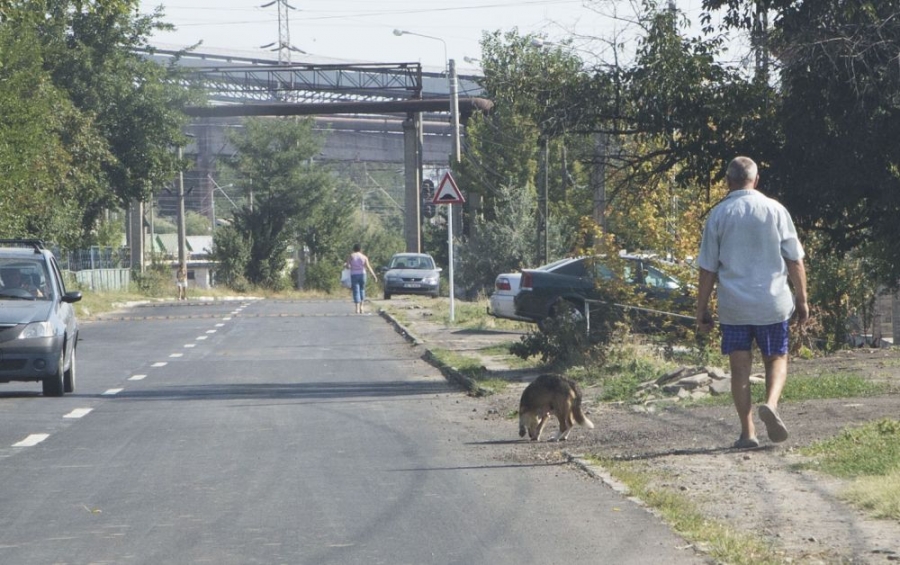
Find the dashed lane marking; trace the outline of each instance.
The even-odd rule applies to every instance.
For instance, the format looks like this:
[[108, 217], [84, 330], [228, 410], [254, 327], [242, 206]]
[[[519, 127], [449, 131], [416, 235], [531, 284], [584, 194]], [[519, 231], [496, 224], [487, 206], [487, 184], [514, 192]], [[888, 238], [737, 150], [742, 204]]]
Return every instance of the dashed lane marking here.
[[48, 438], [50, 434], [30, 434], [24, 439], [12, 445], [12, 447], [32, 447], [40, 443]]
[[77, 408], [62, 417], [65, 418], [76, 419], [81, 418], [92, 412], [93, 408]]
[[179, 358], [183, 357], [184, 354], [182, 353], [173, 353], [168, 356], [171, 358]]
[[148, 376], [145, 374], [137, 374], [128, 378], [129, 381], [137, 381], [145, 379]]
[[150, 366], [156, 368], [165, 366], [169, 363], [165, 362], [155, 362]]
[[124, 388], [113, 388], [107, 390], [100, 394], [103, 396], [111, 396], [116, 395], [124, 390]]

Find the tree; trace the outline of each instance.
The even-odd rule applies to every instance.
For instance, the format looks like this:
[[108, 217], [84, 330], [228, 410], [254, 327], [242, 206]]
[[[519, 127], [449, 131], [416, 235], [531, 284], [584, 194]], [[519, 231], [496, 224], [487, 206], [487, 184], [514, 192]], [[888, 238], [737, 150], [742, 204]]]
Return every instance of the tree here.
[[41, 66], [41, 47], [37, 35], [26, 26], [20, 29], [8, 22], [0, 24], [0, 107], [4, 108], [0, 116], [0, 199], [0, 233], [7, 237], [37, 237], [66, 246], [74, 244], [83, 234], [83, 202], [101, 198], [105, 187], [103, 166], [114, 161], [101, 136], [94, 130], [92, 120], [77, 110]]
[[[164, 68], [137, 53], [147, 46], [147, 38], [154, 29], [164, 28], [159, 11], [149, 16], [138, 16], [138, 0], [112, 0], [101, 2], [84, 2], [77, 0], [37, 0], [29, 2], [3, 2], [0, 31], [5, 37], [3, 49], [9, 54], [18, 53], [17, 62], [6, 69], [17, 74], [17, 79], [31, 81], [30, 87], [56, 99], [42, 117], [51, 135], [46, 137], [49, 150], [46, 159], [55, 159], [57, 178], [66, 180], [62, 185], [36, 175], [33, 180], [42, 192], [57, 191], [56, 199], [44, 198], [45, 207], [53, 203], [54, 213], [44, 214], [40, 206], [19, 207], [21, 213], [32, 225], [31, 230], [70, 246], [90, 240], [104, 209], [126, 206], [129, 201], [148, 197], [153, 186], [160, 186], [173, 177], [180, 165], [171, 147], [183, 143], [184, 106], [198, 100], [196, 92], [185, 88], [176, 79], [175, 67]], [[21, 104], [38, 106], [50, 99], [26, 100]], [[55, 146], [61, 149], [55, 155], [51, 151]]]
[[[253, 207], [246, 205], [234, 212], [233, 228], [239, 234], [248, 250], [248, 260], [243, 274], [251, 284], [277, 288], [283, 284], [286, 254], [290, 245], [304, 242], [313, 253], [327, 252], [331, 233], [344, 225], [342, 218], [350, 215], [346, 204], [337, 202], [334, 177], [311, 160], [319, 153], [319, 142], [314, 135], [312, 121], [308, 119], [247, 119], [242, 129], [230, 137], [238, 155], [230, 165], [243, 178], [252, 180], [255, 195]], [[217, 248], [221, 240], [217, 229], [215, 241]]]

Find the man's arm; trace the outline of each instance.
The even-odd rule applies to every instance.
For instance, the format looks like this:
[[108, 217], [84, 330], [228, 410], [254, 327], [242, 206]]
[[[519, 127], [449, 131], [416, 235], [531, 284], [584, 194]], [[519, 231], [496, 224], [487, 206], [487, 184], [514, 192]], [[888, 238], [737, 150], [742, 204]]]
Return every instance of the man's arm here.
[[713, 288], [717, 278], [717, 274], [713, 272], [700, 268], [697, 305], [696, 314], [696, 319], [698, 330], [703, 333], [711, 331], [713, 324], [712, 316], [709, 311], [709, 303]]
[[809, 319], [809, 309], [807, 301], [807, 283], [805, 267], [802, 259], [794, 261], [792, 260], [785, 260], [788, 271], [788, 275], [793, 287], [795, 303], [795, 311], [797, 315], [797, 319], [800, 324], [804, 324]]

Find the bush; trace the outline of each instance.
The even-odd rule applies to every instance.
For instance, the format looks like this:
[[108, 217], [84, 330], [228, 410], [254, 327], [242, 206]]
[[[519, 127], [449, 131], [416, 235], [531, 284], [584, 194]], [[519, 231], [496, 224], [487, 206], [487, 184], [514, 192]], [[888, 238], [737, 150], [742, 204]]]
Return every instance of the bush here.
[[163, 263], [153, 263], [150, 267], [143, 272], [135, 271], [132, 272], [132, 284], [136, 285], [140, 293], [153, 297], [161, 297], [175, 294], [175, 285], [173, 276], [169, 266]]
[[306, 289], [328, 292], [333, 292], [339, 288], [340, 284], [340, 278], [341, 266], [331, 262], [318, 262], [308, 265], [306, 270], [305, 285]]

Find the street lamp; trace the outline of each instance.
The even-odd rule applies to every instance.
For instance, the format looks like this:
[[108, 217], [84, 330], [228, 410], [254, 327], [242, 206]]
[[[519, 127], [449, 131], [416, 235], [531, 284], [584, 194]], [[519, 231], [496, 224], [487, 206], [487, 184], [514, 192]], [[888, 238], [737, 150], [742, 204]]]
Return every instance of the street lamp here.
[[411, 35], [430, 39], [440, 41], [443, 45], [444, 50], [444, 54], [445, 72], [447, 69], [448, 59], [448, 53], [446, 41], [441, 38], [409, 31], [397, 29], [394, 29], [392, 33], [396, 36]]
[[447, 47], [446, 41], [441, 38], [400, 29], [394, 29], [392, 33], [396, 36], [411, 35], [439, 41], [443, 44], [444, 49], [446, 69], [448, 72], [451, 120], [452, 130], [453, 153], [450, 165], [461, 162], [461, 153], [459, 119], [458, 86], [457, 76], [456, 71], [455, 60], [448, 58]]

